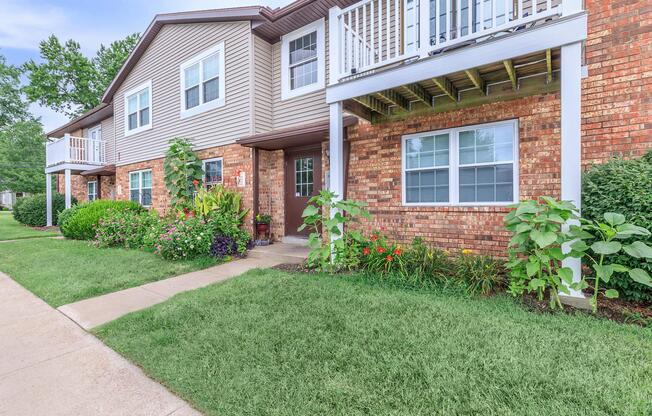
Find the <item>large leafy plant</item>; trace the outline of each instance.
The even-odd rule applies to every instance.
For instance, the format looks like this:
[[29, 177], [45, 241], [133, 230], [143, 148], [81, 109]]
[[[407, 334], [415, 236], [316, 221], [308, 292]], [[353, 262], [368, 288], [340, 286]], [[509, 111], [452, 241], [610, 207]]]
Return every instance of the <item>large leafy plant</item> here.
[[331, 272], [345, 268], [352, 268], [357, 261], [359, 244], [363, 241], [360, 231], [346, 229], [347, 225], [362, 218], [370, 218], [370, 214], [364, 209], [365, 203], [348, 200], [340, 200], [335, 193], [323, 189], [319, 194], [311, 198], [302, 215], [303, 223], [298, 230], [309, 229], [309, 245], [311, 249], [308, 258], [308, 264], [312, 267]]
[[[631, 268], [621, 264], [610, 262], [609, 259], [613, 259], [615, 255], [625, 255], [643, 261], [652, 261], [652, 248], [639, 239], [649, 237], [651, 233], [645, 228], [626, 222], [625, 215], [610, 212], [603, 215], [604, 222], [583, 219], [580, 226], [572, 226], [569, 233], [576, 240], [572, 244], [573, 253], [577, 253], [589, 261], [595, 273], [594, 278], [594, 290], [591, 302], [594, 314], [597, 310], [601, 283], [607, 284], [616, 273], [626, 273], [630, 279], [648, 287], [652, 287], [652, 281], [647, 271], [640, 268]], [[604, 291], [604, 295], [609, 298], [615, 298], [619, 296], [619, 292], [612, 288]]]
[[181, 138], [175, 138], [170, 141], [170, 146], [166, 154], [164, 162], [164, 177], [166, 186], [172, 197], [172, 204], [178, 211], [188, 206], [192, 201], [196, 188], [201, 186], [203, 178], [203, 171], [201, 162], [192, 150], [192, 146], [188, 140]]
[[250, 210], [242, 209], [241, 194], [226, 188], [222, 185], [217, 185], [208, 190], [199, 187], [194, 198], [194, 203], [193, 207], [196, 212], [203, 217], [210, 216], [217, 214], [224, 216], [236, 218], [240, 225]]
[[513, 210], [505, 217], [506, 227], [513, 235], [509, 243], [509, 261], [506, 266], [510, 271], [510, 279], [509, 290], [513, 295], [520, 295], [525, 291], [537, 293], [538, 298], [542, 300], [546, 291], [550, 292], [550, 306], [563, 308], [558, 293], [570, 294], [569, 288], [580, 290], [587, 284], [583, 281], [579, 282], [573, 282], [573, 270], [562, 266], [562, 261], [570, 256], [578, 256], [578, 254], [561, 248], [571, 242], [572, 237], [564, 231], [563, 226], [568, 220], [578, 220], [577, 210], [571, 202], [559, 201], [549, 197], [543, 197], [538, 200], [528, 200], [515, 205]]

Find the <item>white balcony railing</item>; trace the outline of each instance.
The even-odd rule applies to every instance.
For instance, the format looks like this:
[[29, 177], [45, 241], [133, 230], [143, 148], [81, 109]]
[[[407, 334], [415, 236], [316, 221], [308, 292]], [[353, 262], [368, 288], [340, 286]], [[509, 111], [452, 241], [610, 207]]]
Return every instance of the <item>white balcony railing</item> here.
[[[335, 71], [335, 81], [350, 76], [416, 57], [425, 57], [456, 45], [469, 44], [491, 37], [522, 30], [539, 21], [543, 21], [562, 14], [562, 0], [364, 0], [341, 10], [336, 9], [331, 15], [331, 30], [337, 31], [331, 39], [338, 45], [331, 52], [335, 59], [331, 60], [331, 71]], [[421, 4], [427, 5], [422, 11]], [[574, 2], [578, 0], [565, 0]]]
[[67, 134], [61, 138], [46, 144], [46, 167], [50, 167], [61, 164], [94, 165], [102, 165], [106, 163], [106, 148], [104, 140], [71, 136]]

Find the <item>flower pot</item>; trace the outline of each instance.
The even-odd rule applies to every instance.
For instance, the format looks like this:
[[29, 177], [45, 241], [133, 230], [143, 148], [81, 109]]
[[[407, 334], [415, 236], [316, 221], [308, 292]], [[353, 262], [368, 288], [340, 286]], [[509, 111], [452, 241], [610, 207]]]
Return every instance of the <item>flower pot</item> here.
[[264, 233], [266, 233], [269, 227], [269, 224], [265, 223], [257, 223], [256, 225], [256, 229], [259, 234]]

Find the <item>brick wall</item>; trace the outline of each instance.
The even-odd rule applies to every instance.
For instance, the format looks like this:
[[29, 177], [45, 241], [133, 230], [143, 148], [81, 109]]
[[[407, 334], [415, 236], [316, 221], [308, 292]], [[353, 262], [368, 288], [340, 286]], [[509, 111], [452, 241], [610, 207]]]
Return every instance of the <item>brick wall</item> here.
[[[87, 177], [79, 175], [71, 175], [71, 187], [72, 195], [79, 203], [88, 201], [87, 182], [97, 180], [97, 176], [89, 176]], [[115, 199], [115, 176], [101, 176], [101, 199]], [[57, 174], [57, 191], [62, 194], [65, 194], [65, 179], [64, 174]]]
[[269, 151], [259, 150], [259, 200], [258, 207], [259, 213], [272, 215], [272, 226], [271, 230], [273, 240], [279, 240], [285, 233], [285, 202], [284, 198], [285, 192], [284, 182], [285, 178], [284, 159], [284, 153], [282, 150], [274, 151]]
[[417, 235], [438, 247], [451, 250], [466, 248], [489, 254], [504, 255], [509, 234], [505, 231], [502, 218], [508, 210], [503, 207], [403, 207], [401, 201], [401, 136], [407, 134], [518, 118], [519, 128], [519, 183], [521, 200], [542, 195], [560, 196], [560, 103], [558, 94], [544, 94], [506, 102], [489, 104], [460, 110], [374, 125], [363, 123], [349, 129], [348, 135], [351, 145], [347, 198], [367, 202], [374, 218], [363, 225], [364, 230], [378, 229], [395, 241], [407, 244]]
[[613, 156], [637, 156], [652, 148], [652, 3], [648, 0], [621, 1], [585, 0], [586, 8], [589, 12], [588, 31], [585, 54], [589, 75], [583, 82], [583, 115], [582, 134], [584, 166], [606, 160]]
[[[198, 157], [202, 160], [223, 157], [223, 175], [224, 185], [239, 192], [243, 195], [242, 200], [243, 207], [251, 210], [246, 219], [246, 224], [251, 225], [251, 211], [253, 203], [253, 195], [251, 183], [252, 179], [252, 167], [251, 150], [238, 145], [229, 145], [206, 149], [197, 152]], [[129, 172], [152, 169], [152, 207], [157, 210], [159, 214], [164, 215], [168, 212], [171, 198], [165, 186], [163, 165], [164, 159], [160, 158], [116, 167], [116, 199], [129, 200]], [[240, 171], [245, 172], [245, 178], [246, 182], [244, 187], [237, 187], [235, 178]]]

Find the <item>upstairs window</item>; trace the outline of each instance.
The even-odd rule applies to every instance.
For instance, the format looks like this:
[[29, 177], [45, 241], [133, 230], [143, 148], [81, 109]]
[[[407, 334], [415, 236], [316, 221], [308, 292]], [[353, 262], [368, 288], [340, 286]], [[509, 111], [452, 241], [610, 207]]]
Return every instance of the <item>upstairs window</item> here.
[[142, 171], [130, 172], [129, 176], [130, 200], [139, 203], [144, 206], [147, 207], [151, 206], [152, 198], [152, 170], [143, 170]]
[[129, 135], [152, 128], [151, 118], [152, 102], [152, 83], [149, 81], [125, 93], [125, 135]]
[[181, 116], [185, 117], [194, 115], [221, 106], [225, 104], [224, 53], [224, 43], [220, 43], [196, 56], [182, 64], [180, 69], [181, 85]]
[[281, 55], [282, 71], [282, 99], [287, 99], [325, 88], [325, 26], [324, 19], [319, 20], [282, 37]]
[[518, 201], [518, 130], [516, 121], [508, 121], [411, 135], [403, 137], [403, 205], [507, 205]]
[[223, 180], [222, 165], [223, 165], [222, 158], [217, 158], [213, 159], [203, 160], [204, 180], [204, 184], [208, 190], [209, 189], [218, 184], [222, 184]]

